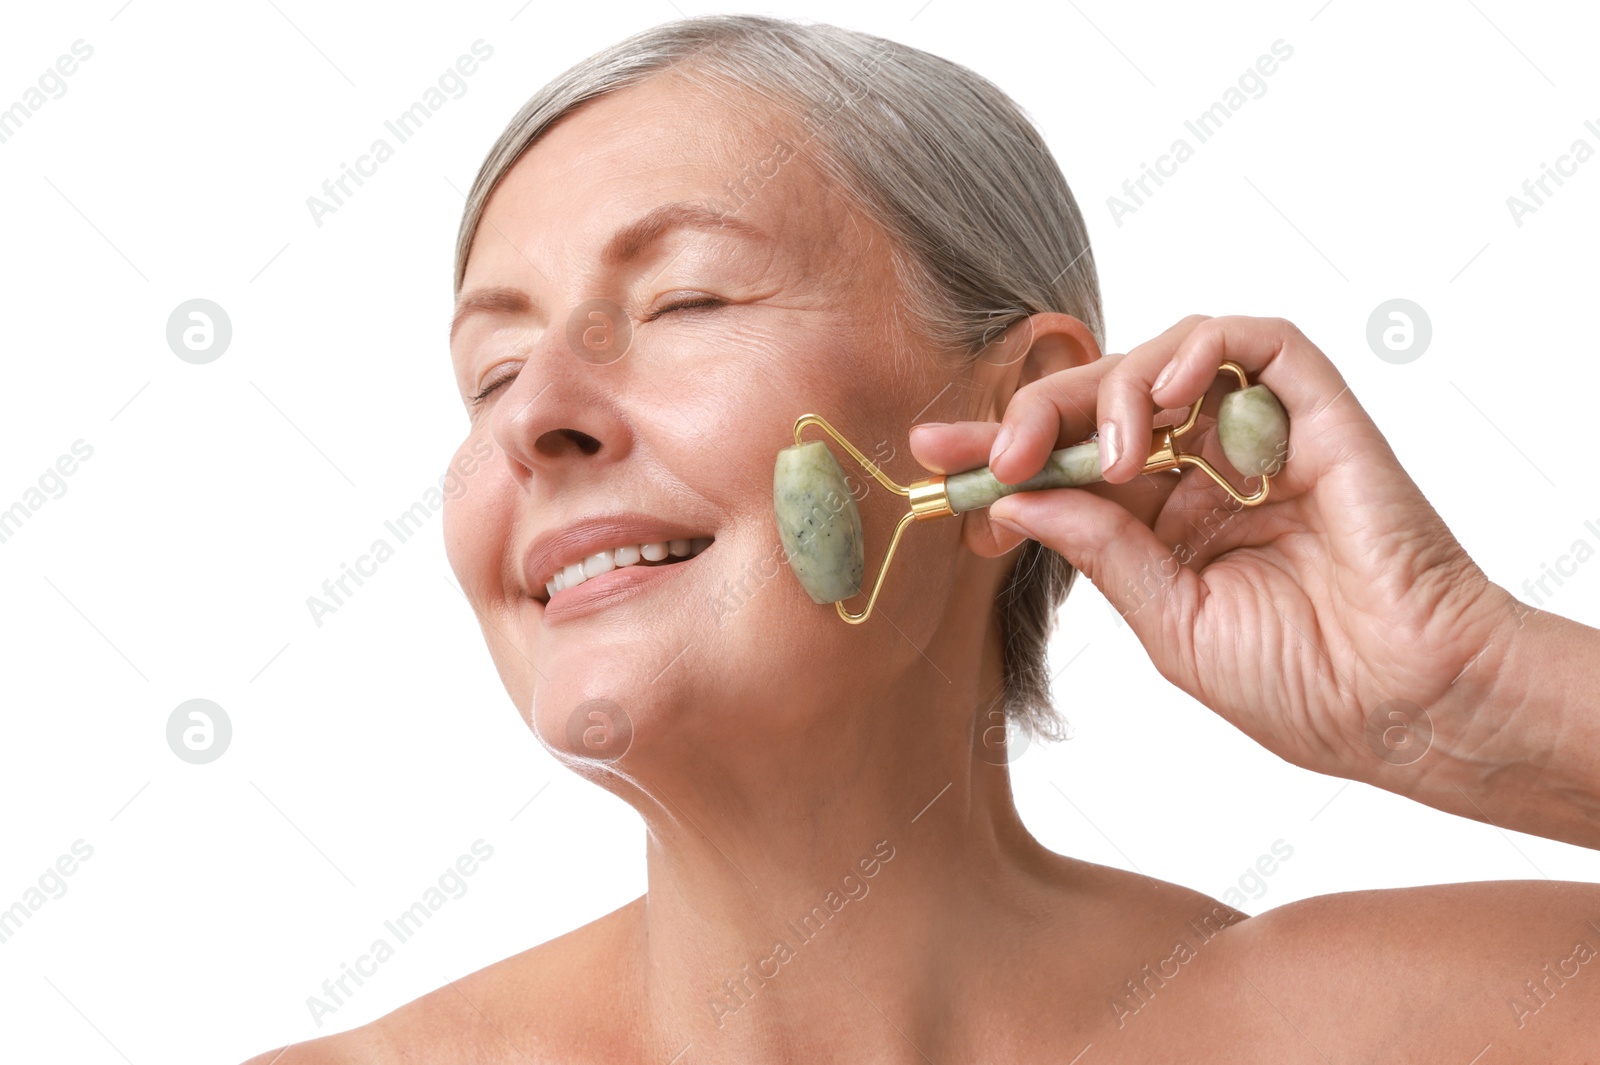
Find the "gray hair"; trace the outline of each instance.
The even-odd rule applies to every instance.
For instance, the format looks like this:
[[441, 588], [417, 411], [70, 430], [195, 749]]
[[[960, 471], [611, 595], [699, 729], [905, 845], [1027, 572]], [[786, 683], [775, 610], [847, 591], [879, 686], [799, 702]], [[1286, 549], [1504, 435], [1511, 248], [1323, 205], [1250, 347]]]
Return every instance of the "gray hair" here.
[[[590, 100], [670, 70], [725, 97], [748, 94], [801, 129], [818, 166], [890, 234], [895, 269], [907, 296], [905, 315], [929, 346], [971, 362], [1007, 327], [1037, 312], [1060, 311], [1081, 319], [1104, 350], [1101, 298], [1084, 220], [1056, 162], [1028, 116], [993, 83], [956, 63], [863, 32], [754, 15], [718, 15], [684, 19], [648, 29], [583, 60], [540, 89], [514, 116], [485, 159], [467, 199], [456, 247], [455, 288], [459, 292], [475, 233], [491, 193], [517, 160], [554, 122]], [[1067, 731], [1052, 702], [1046, 649], [1057, 612], [1077, 572], [1061, 555], [1031, 539], [1025, 543], [994, 604], [1003, 642], [1005, 715], [1035, 737], [1061, 738]]]

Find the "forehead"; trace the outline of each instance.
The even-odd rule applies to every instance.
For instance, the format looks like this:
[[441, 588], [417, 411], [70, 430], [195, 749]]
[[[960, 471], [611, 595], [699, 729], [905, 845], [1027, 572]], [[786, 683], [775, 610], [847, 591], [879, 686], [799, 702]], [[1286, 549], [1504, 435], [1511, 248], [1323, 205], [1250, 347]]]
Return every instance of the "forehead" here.
[[619, 227], [670, 201], [689, 201], [751, 224], [809, 260], [822, 251], [847, 252], [870, 224], [824, 175], [804, 127], [746, 93], [712, 90], [668, 73], [584, 103], [551, 126], [511, 169], [489, 200], [468, 267], [501, 257], [486, 247], [507, 242], [483, 240], [485, 227], [516, 235], [516, 244], [536, 247], [560, 261], [588, 260]]

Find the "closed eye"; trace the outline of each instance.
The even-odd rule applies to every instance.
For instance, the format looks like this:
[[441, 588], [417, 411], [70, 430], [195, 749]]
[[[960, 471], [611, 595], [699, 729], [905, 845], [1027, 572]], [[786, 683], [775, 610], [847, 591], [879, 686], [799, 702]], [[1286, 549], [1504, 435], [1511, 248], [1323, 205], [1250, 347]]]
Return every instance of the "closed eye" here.
[[518, 374], [513, 372], [499, 375], [475, 395], [468, 397], [469, 406], [475, 409], [492, 393], [501, 387], [514, 381]]
[[643, 320], [647, 322], [652, 321], [669, 312], [674, 311], [716, 306], [724, 302], [717, 298], [709, 296], [701, 296], [665, 306], [649, 313]]
[[[650, 322], [672, 311], [686, 310], [715, 307], [724, 303], [719, 298], [711, 296], [698, 296], [667, 305], [651, 312], [644, 317], [643, 321]], [[512, 382], [517, 377], [516, 373], [502, 375], [491, 382], [475, 395], [468, 397], [468, 404], [474, 409], [483, 403], [486, 398], [501, 387]]]

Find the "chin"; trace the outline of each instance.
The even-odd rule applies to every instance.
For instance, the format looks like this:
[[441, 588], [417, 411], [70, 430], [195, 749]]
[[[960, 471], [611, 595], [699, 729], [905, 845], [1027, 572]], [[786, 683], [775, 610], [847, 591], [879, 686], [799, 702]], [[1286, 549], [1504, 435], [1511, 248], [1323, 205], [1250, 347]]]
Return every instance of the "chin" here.
[[562, 761], [610, 764], [625, 758], [634, 747], [636, 714], [628, 711], [621, 701], [600, 695], [567, 699], [548, 699], [536, 696], [532, 714], [532, 721], [536, 736]]

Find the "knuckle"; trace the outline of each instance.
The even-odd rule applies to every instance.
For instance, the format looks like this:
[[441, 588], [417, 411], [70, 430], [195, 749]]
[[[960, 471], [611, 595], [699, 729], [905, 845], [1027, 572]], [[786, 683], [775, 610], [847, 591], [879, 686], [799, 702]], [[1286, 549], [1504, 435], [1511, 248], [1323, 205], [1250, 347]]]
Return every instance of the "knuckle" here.
[[1097, 395], [1097, 405], [1102, 417], [1116, 406], [1121, 398], [1133, 390], [1133, 369], [1131, 363], [1123, 363], [1114, 368], [1103, 377], [1099, 383]]
[[1198, 324], [1191, 336], [1191, 342], [1206, 345], [1214, 344], [1219, 338], [1225, 337], [1228, 326], [1228, 318], [1209, 318]]
[[1103, 397], [1109, 394], [1119, 387], [1129, 374], [1129, 360], [1123, 359], [1110, 366], [1100, 378], [1097, 387], [1098, 395]]

